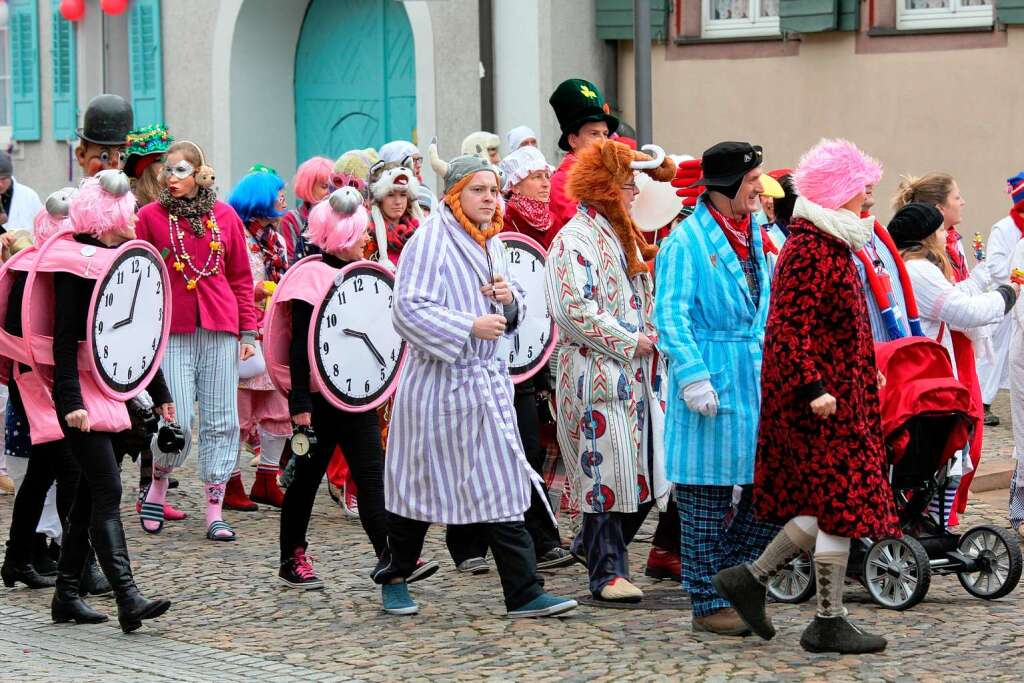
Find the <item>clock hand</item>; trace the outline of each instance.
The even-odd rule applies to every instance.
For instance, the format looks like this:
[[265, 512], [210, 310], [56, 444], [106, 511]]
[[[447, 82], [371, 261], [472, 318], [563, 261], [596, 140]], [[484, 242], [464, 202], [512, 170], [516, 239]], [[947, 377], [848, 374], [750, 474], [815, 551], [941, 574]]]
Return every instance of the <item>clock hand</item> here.
[[363, 332], [353, 330], [349, 328], [344, 328], [342, 332], [347, 335], [361, 339], [382, 367], [386, 367], [386, 363], [383, 357], [372, 342], [367, 334]]
[[134, 312], [141, 283], [141, 272], [136, 284], [128, 317], [113, 324], [112, 329], [117, 329], [125, 325], [130, 324], [134, 317]]

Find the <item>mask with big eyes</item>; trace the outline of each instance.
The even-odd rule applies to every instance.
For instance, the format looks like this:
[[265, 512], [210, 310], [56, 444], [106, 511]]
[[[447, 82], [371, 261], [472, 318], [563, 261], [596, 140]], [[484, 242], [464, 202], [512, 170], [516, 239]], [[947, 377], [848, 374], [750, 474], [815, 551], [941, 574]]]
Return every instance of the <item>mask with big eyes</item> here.
[[85, 177], [91, 177], [103, 170], [122, 168], [125, 160], [124, 146], [97, 145], [92, 143], [82, 142], [75, 152]]

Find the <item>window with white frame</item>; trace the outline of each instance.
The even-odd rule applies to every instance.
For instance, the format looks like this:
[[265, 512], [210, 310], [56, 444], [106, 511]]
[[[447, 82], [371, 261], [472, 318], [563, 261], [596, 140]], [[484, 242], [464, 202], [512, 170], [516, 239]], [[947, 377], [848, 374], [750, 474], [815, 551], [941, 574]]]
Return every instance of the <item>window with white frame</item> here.
[[8, 28], [6, 22], [0, 25], [0, 128], [8, 128], [11, 124], [10, 102], [11, 98], [11, 77], [9, 59], [9, 45]]
[[701, 35], [705, 38], [753, 37], [780, 35], [779, 16], [779, 0], [702, 0], [702, 26]]
[[897, 25], [898, 29], [963, 28], [992, 26], [994, 17], [991, 0], [898, 0]]

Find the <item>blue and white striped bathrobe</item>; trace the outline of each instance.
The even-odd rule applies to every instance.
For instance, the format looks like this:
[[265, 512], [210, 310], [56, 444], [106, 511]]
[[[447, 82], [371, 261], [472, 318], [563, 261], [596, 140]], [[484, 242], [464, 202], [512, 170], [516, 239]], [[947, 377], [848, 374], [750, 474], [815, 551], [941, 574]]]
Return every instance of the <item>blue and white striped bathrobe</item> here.
[[[530, 502], [530, 484], [541, 482], [527, 462], [520, 439], [513, 402], [514, 391], [505, 362], [496, 356], [497, 342], [477, 339], [470, 334], [473, 322], [480, 315], [500, 312], [500, 306], [480, 293], [480, 287], [491, 280], [485, 251], [465, 232], [444, 203], [424, 223], [405, 246], [398, 265], [393, 319], [396, 330], [409, 344], [410, 352], [399, 380], [390, 423], [385, 472], [386, 509], [407, 518], [445, 524], [462, 524], [521, 520]], [[505, 249], [498, 238], [487, 241], [493, 272], [510, 279]], [[521, 316], [525, 311], [521, 288], [512, 282]]]
[[[731, 485], [752, 483], [760, 409], [760, 378], [765, 329], [769, 304], [769, 280], [760, 231], [755, 224], [750, 247], [757, 260], [760, 289], [759, 303], [755, 308], [739, 259], [702, 199], [694, 212], [663, 241], [656, 259], [654, 322], [659, 333], [658, 348], [667, 359], [669, 376], [665, 441], [667, 478], [674, 483], [693, 485]], [[705, 417], [688, 409], [682, 397], [683, 388], [692, 382], [709, 379], [720, 400], [716, 417]]]

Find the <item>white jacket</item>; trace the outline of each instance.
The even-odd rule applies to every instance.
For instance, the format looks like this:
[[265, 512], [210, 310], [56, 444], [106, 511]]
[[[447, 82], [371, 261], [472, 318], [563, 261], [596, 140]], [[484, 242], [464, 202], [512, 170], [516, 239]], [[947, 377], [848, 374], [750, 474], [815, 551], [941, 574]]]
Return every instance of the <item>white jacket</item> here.
[[947, 280], [939, 268], [925, 258], [915, 258], [905, 261], [907, 271], [912, 283], [919, 310], [923, 331], [930, 337], [939, 341], [949, 351], [950, 359], [954, 358], [950, 329], [968, 333], [973, 329], [999, 321], [1004, 316], [1005, 300], [999, 291], [984, 292], [986, 284], [973, 276], [962, 282], [954, 284]]
[[35, 216], [43, 206], [37, 194], [32, 188], [18, 183], [16, 179], [12, 178], [14, 188], [7, 221], [4, 225], [5, 230], [9, 231], [21, 229], [32, 231]]

